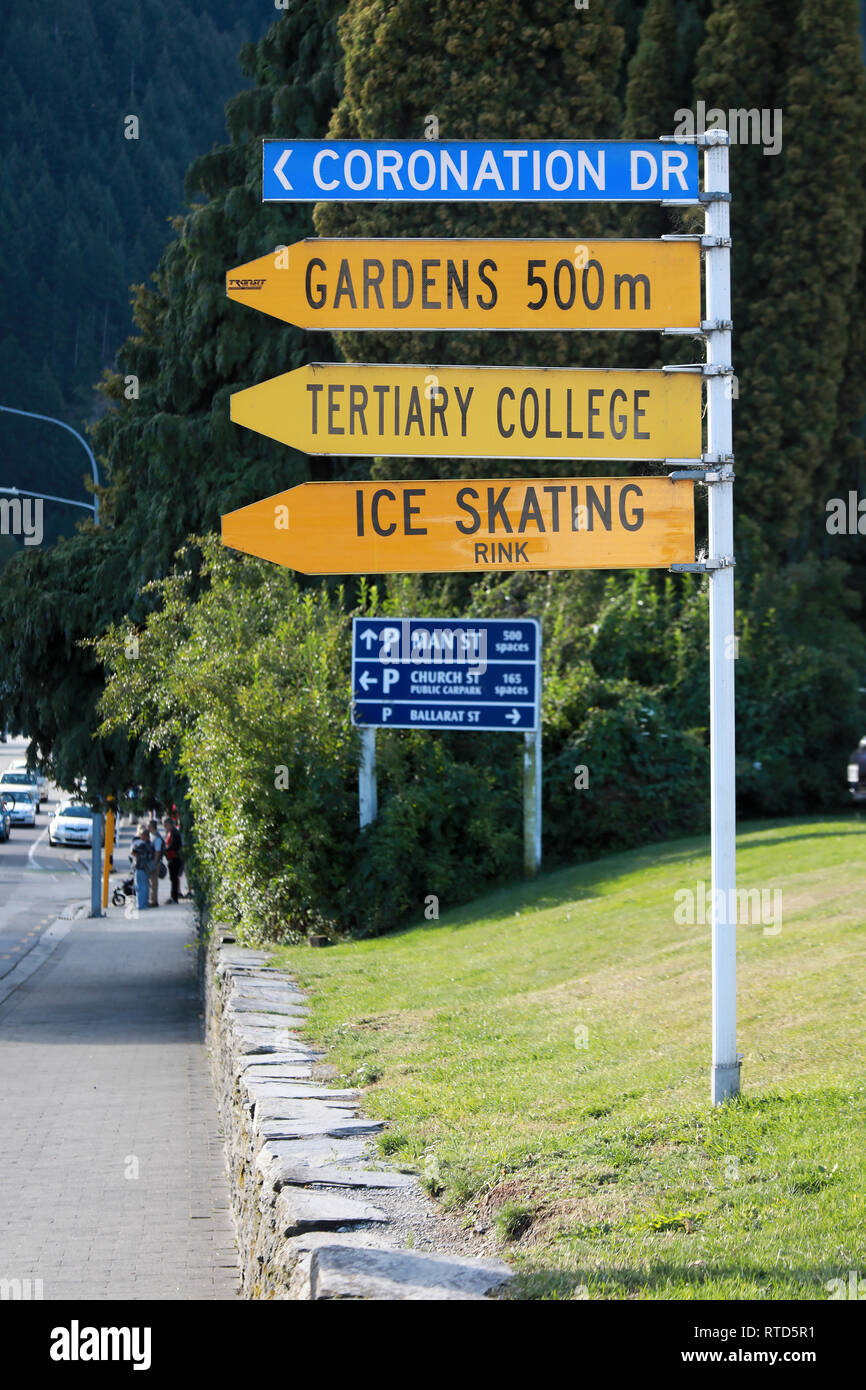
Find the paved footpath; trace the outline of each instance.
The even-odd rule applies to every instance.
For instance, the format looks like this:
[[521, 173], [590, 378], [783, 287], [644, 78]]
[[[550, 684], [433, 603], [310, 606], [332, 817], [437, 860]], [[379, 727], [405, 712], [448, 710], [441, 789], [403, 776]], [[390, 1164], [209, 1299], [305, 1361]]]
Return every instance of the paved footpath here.
[[238, 1297], [237, 1263], [217, 1107], [202, 1042], [192, 913], [183, 905], [150, 910], [131, 920], [115, 907], [104, 920], [76, 920], [45, 961], [0, 1004], [0, 1280], [42, 1280], [42, 1296], [46, 1299], [226, 1299]]

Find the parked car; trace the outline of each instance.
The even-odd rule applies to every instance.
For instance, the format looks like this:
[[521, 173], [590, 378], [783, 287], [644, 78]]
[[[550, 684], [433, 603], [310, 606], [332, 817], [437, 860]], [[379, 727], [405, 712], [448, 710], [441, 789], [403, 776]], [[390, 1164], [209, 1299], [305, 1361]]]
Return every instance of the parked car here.
[[29, 773], [31, 778], [35, 782], [38, 787], [40, 795], [40, 804], [48, 800], [48, 791], [49, 787], [48, 780], [44, 773], [38, 769], [30, 770], [26, 760], [17, 760], [9, 764], [8, 771]]
[[31, 793], [35, 802], [37, 815], [40, 801], [40, 794], [38, 785], [34, 779], [34, 774], [27, 772], [5, 770], [0, 776], [0, 794], [23, 791]]
[[857, 748], [850, 756], [847, 771], [847, 779], [850, 793], [855, 802], [866, 802], [866, 736], [860, 740]]
[[9, 841], [11, 830], [11, 818], [10, 807], [5, 798], [0, 798], [0, 841], [5, 842]]
[[12, 824], [35, 826], [38, 807], [38, 793], [35, 789], [19, 788], [12, 789], [4, 786], [3, 791], [3, 797], [6, 802]]
[[[60, 805], [49, 821], [48, 830], [48, 842], [52, 847], [60, 845], [81, 845], [85, 847], [92, 847], [92, 826], [93, 810], [82, 803], [68, 801]], [[101, 841], [104, 843], [104, 827]]]

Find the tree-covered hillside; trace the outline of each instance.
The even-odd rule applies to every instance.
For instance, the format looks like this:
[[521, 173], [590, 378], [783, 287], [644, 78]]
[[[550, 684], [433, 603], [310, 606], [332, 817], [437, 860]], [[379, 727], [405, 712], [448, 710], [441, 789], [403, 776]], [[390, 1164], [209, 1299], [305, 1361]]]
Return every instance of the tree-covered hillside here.
[[[237, 55], [242, 42], [259, 37], [274, 14], [258, 0], [202, 5], [186, 0], [134, 0], [119, 7], [113, 0], [54, 0], [50, 6], [34, 6], [31, 0], [5, 0], [0, 9], [0, 147], [4, 156], [0, 185], [0, 404], [60, 417], [79, 430], [104, 407], [94, 387], [131, 329], [130, 284], [148, 279], [173, 232], [167, 220], [183, 208], [183, 177], [192, 159], [225, 138], [224, 102], [239, 88]], [[80, 477], [89, 471], [84, 451], [70, 436], [52, 426], [0, 414], [0, 484], [24, 486], [86, 500]], [[46, 506], [47, 535], [71, 534], [80, 510]]]
[[[224, 116], [231, 141], [193, 160], [185, 179], [192, 210], [174, 220], [172, 238], [150, 283], [135, 289], [135, 335], [122, 347], [117, 370], [106, 373], [102, 394], [112, 404], [93, 434], [106, 482], [99, 529], [88, 523], [68, 541], [22, 553], [7, 566], [0, 644], [0, 723], [26, 730], [53, 758], [64, 784], [84, 774], [93, 789], [158, 779], [159, 765], [133, 756], [123, 735], [95, 741], [96, 703], [104, 677], [92, 653], [79, 645], [128, 611], [140, 622], [154, 601], [140, 590], [166, 569], [188, 533], [216, 528], [221, 511], [306, 477], [307, 459], [234, 428], [228, 417], [229, 391], [330, 352], [320, 336], [307, 335], [226, 301], [225, 270], [274, 245], [312, 234], [312, 208], [263, 208], [260, 201], [261, 132], [281, 128], [311, 136], [324, 134], [337, 96], [338, 46], [334, 21], [338, 0], [299, 0], [258, 43], [242, 47], [243, 90], [229, 102]], [[127, 398], [123, 380], [131, 374], [139, 380], [139, 398]]]

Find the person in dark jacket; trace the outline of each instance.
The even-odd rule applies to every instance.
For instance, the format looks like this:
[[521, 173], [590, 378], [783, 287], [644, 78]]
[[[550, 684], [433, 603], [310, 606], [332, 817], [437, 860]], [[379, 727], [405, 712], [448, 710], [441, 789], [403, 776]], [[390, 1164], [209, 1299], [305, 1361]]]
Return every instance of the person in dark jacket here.
[[166, 816], [163, 825], [164, 830], [165, 854], [171, 886], [171, 900], [177, 904], [180, 894], [180, 878], [183, 867], [183, 863], [181, 855], [182, 839], [179, 829], [171, 817]]
[[133, 864], [137, 904], [139, 911], [148, 908], [150, 876], [155, 864], [155, 856], [147, 824], [141, 824], [137, 837], [133, 840], [130, 852], [130, 859]]
[[159, 907], [158, 888], [160, 873], [160, 866], [165, 850], [165, 843], [161, 834], [156, 820], [151, 820], [148, 824], [150, 839], [154, 852], [154, 862], [150, 875], [150, 886], [149, 907]]

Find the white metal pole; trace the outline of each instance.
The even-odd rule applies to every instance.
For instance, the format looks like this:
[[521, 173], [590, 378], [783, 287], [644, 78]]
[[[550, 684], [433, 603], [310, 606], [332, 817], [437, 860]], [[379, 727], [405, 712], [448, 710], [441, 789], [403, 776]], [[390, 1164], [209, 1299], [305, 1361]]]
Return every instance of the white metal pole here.
[[376, 746], [376, 729], [371, 727], [363, 727], [361, 731], [361, 759], [359, 767], [359, 812], [361, 829], [371, 823], [377, 815]]
[[540, 723], [535, 735], [535, 754], [536, 776], [535, 792], [536, 800], [535, 839], [534, 849], [536, 870], [540, 869], [542, 857], [542, 735]]
[[[709, 484], [709, 559], [717, 565], [709, 574], [710, 632], [711, 827], [712, 883], [712, 1043], [711, 1099], [714, 1106], [740, 1093], [740, 1061], [736, 1045], [736, 950], [735, 661], [736, 657], [733, 552], [733, 498], [732, 461], [732, 379], [730, 374], [707, 376], [709, 469], [719, 468], [723, 479]], [[731, 331], [730, 244], [708, 245], [706, 252], [707, 365], [731, 366]], [[729, 153], [727, 132], [707, 132], [704, 160], [705, 192], [729, 193]], [[704, 228], [708, 236], [730, 242], [730, 205], [726, 198], [708, 201]]]
[[533, 877], [538, 871], [541, 861], [541, 727], [536, 731], [528, 731], [524, 733], [523, 780], [524, 832], [524, 869], [526, 877]]

